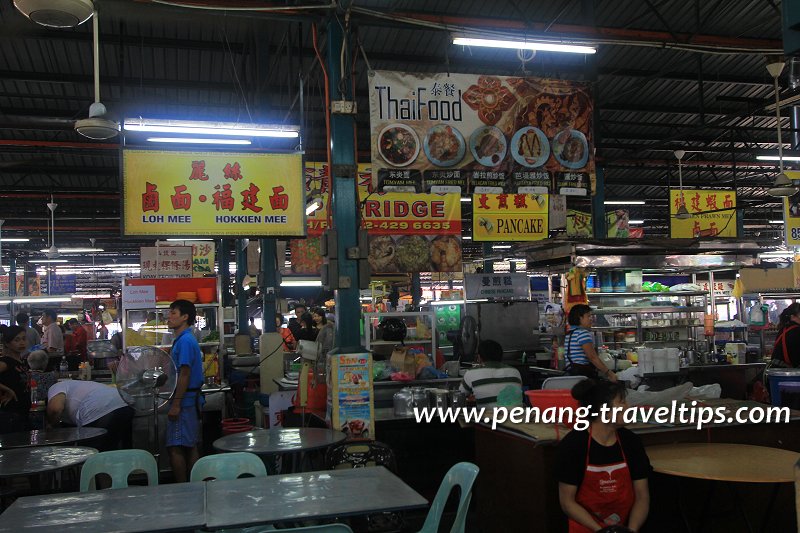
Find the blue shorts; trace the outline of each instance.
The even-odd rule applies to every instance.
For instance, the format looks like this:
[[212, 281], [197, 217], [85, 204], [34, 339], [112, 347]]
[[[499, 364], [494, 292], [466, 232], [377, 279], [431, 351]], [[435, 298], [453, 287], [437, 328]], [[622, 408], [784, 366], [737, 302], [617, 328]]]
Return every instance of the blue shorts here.
[[191, 448], [197, 445], [199, 441], [199, 421], [196, 410], [193, 406], [191, 407], [183, 407], [180, 412], [178, 420], [172, 421], [168, 419], [166, 431], [166, 447], [179, 446]]

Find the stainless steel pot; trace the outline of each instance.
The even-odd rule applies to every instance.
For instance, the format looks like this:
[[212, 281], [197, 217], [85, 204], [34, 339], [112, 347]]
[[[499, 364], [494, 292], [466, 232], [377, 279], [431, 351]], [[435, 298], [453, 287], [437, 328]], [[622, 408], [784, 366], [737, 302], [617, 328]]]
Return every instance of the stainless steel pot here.
[[450, 403], [449, 398], [449, 391], [445, 389], [437, 389], [431, 388], [427, 390], [429, 406], [433, 408], [438, 408], [447, 409]]
[[413, 402], [412, 406], [421, 409], [430, 407], [427, 391], [424, 387], [412, 387], [411, 391]]
[[449, 391], [450, 399], [450, 407], [456, 408], [461, 407], [466, 407], [467, 403], [467, 394], [462, 391], [458, 389], [454, 389]]
[[409, 388], [404, 388], [393, 395], [394, 416], [413, 416], [413, 397]]

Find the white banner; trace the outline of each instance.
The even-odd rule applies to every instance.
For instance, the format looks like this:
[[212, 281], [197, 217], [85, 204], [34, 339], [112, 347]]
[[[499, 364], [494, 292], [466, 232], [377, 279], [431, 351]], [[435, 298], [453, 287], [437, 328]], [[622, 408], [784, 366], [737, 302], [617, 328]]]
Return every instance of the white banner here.
[[172, 277], [193, 277], [192, 246], [167, 246], [165, 247], [144, 247], [140, 248], [140, 277], [155, 277], [159, 278]]
[[468, 274], [465, 277], [466, 296], [467, 300], [490, 299], [513, 300], [530, 300], [530, 282], [526, 273], [504, 273], [500, 274], [490, 273]]

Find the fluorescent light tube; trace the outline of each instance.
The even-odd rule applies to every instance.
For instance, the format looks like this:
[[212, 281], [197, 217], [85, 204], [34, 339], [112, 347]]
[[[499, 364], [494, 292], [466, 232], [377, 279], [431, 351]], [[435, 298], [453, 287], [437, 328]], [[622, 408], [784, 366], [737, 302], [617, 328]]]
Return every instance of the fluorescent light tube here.
[[169, 238], [165, 241], [172, 242], [196, 241], [212, 241], [215, 239], [203, 238], [196, 238], [189, 237], [185, 238]]
[[523, 50], [529, 50], [559, 52], [586, 54], [595, 54], [597, 49], [591, 46], [564, 44], [552, 42], [508, 40], [502, 40], [471, 38], [457, 37], [453, 39], [453, 44], [458, 45]]
[[464, 236], [463, 235], [462, 240], [472, 240], [472, 237], [470, 236]]
[[[78, 247], [76, 248], [58, 248], [58, 253], [79, 253], [98, 252], [102, 252], [105, 250], [101, 248], [82, 248]], [[49, 251], [48, 249], [42, 249], [39, 251], [45, 253]]]
[[460, 200], [463, 203], [471, 202], [472, 200], [472, 198], [468, 197], [461, 197]]
[[28, 242], [31, 240], [28, 238], [10, 238], [6, 237], [8, 238], [0, 238], [0, 242]]
[[[765, 155], [759, 155], [755, 158], [758, 160], [765, 161], [780, 161], [779, 156]], [[800, 156], [785, 156], [785, 154], [782, 158], [783, 161], [789, 161], [796, 162], [800, 161]]]
[[43, 260], [31, 260], [30, 263], [38, 264], [39, 263], [66, 263], [69, 261], [65, 259], [45, 259]]
[[466, 302], [462, 299], [463, 300], [443, 300], [431, 302], [430, 301], [430, 305], [436, 306], [443, 305], [460, 305], [465, 303]]
[[771, 224], [783, 224], [784, 222], [784, 220], [769, 220], [768, 223]]
[[280, 285], [282, 287], [321, 287], [323, 283], [319, 280], [283, 280]]
[[146, 139], [148, 142], [165, 143], [196, 144], [209, 144], [232, 145], [250, 145], [252, 144], [250, 140], [242, 139], [225, 139], [203, 138], [184, 138], [162, 137], [150, 137]]
[[99, 294], [73, 294], [73, 299], [107, 299], [111, 297], [109, 293], [103, 293]]
[[13, 301], [9, 299], [0, 299], [0, 305], [6, 305], [11, 303]]
[[177, 134], [239, 136], [262, 137], [295, 138], [299, 137], [299, 132], [296, 128], [253, 124], [222, 123], [165, 120], [139, 118], [135, 119], [128, 119], [124, 121], [123, 129], [127, 131], [167, 133]]
[[52, 297], [25, 297], [13, 298], [13, 303], [48, 303], [69, 302], [71, 299], [71, 297], [59, 296], [54, 296]]
[[513, 247], [510, 245], [494, 245], [493, 244], [492, 249], [498, 250], [505, 249], [509, 249]]
[[630, 220], [628, 221], [629, 225], [640, 225], [644, 223], [644, 220]]
[[603, 205], [644, 205], [646, 201], [640, 200], [606, 200]]

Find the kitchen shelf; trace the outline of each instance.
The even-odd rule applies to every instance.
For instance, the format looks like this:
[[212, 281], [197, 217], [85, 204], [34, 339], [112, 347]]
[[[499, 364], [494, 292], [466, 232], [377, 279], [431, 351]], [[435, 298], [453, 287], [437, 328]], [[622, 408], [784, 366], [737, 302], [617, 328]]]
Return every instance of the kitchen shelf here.
[[[386, 341], [376, 338], [378, 325], [384, 318], [398, 318], [405, 322], [407, 329], [416, 328], [420, 321], [424, 323], [429, 330], [431, 337], [422, 339], [404, 339], [403, 343], [406, 347], [418, 345], [422, 346], [433, 364], [437, 347], [437, 337], [436, 318], [433, 311], [425, 311], [423, 312], [392, 312], [364, 313], [364, 344], [368, 352], [376, 346], [398, 346], [402, 343], [398, 341]], [[414, 331], [407, 332], [415, 335], [426, 332]]]
[[586, 294], [590, 297], [604, 297], [608, 298], [613, 297], [651, 297], [655, 296], [670, 297], [697, 296], [705, 296], [709, 293], [705, 291], [681, 291], [677, 292], [622, 292], [618, 293], [614, 292], [609, 293], [607, 292], [590, 292]]

